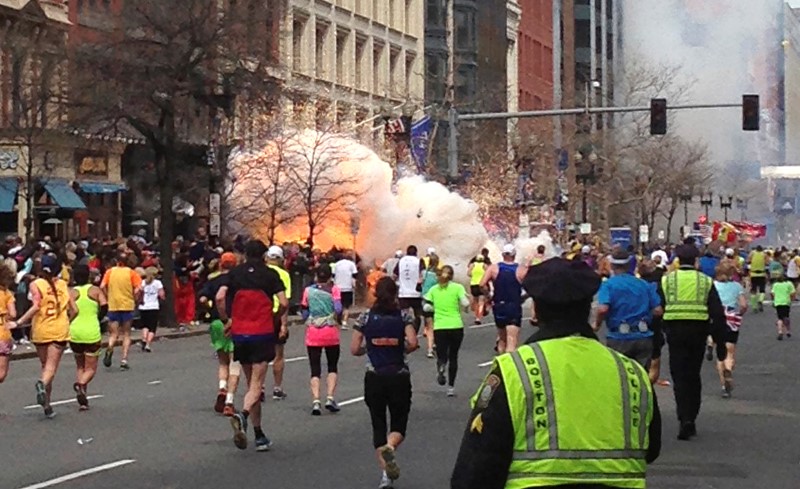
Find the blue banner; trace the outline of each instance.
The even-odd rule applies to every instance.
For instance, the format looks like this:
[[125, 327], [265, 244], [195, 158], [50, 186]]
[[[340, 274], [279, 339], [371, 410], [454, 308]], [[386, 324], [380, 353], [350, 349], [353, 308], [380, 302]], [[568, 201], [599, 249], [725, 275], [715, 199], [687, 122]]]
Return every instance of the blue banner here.
[[418, 173], [424, 173], [427, 165], [427, 161], [428, 151], [433, 124], [431, 117], [426, 115], [414, 123], [411, 128], [411, 153], [416, 164]]
[[632, 242], [632, 232], [631, 228], [627, 227], [618, 227], [614, 228], [610, 228], [610, 236], [612, 245], [620, 245], [623, 249], [627, 249], [627, 248]]

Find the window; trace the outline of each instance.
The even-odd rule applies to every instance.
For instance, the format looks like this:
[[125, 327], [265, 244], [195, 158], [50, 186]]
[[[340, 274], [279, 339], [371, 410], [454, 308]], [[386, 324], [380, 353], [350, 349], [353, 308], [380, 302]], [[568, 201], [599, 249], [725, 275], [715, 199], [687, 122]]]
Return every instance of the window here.
[[337, 34], [336, 59], [336, 67], [337, 69], [336, 80], [338, 84], [344, 85], [348, 84], [348, 78], [345, 67], [345, 58], [347, 50], [347, 44], [349, 37], [349, 33], [346, 31], [339, 31]]
[[400, 78], [399, 69], [400, 65], [399, 61], [400, 57], [400, 50], [396, 48], [392, 47], [390, 50], [390, 75], [389, 86], [392, 87], [393, 91], [397, 91], [399, 87]]
[[316, 27], [315, 58], [315, 69], [316, 78], [323, 79], [327, 76], [325, 49], [325, 43], [328, 29], [327, 25], [318, 23]]
[[383, 77], [382, 68], [382, 62], [384, 46], [376, 43], [373, 50], [373, 93], [378, 94], [382, 94]]
[[412, 12], [412, 0], [405, 0], [404, 21], [405, 22], [404, 27], [405, 32], [409, 33], [413, 31]]
[[389, 15], [388, 24], [391, 27], [396, 27], [397, 23], [396, 12], [396, 0], [388, 0], [388, 11]]
[[468, 11], [456, 10], [454, 15], [455, 29], [455, 45], [457, 49], [472, 49], [476, 46], [475, 37], [475, 21], [474, 12]]
[[456, 100], [462, 102], [467, 101], [474, 97], [476, 84], [476, 72], [474, 66], [466, 65], [462, 65], [457, 70], [455, 79], [456, 91]]
[[414, 55], [407, 55], [405, 63], [405, 84], [404, 82], [405, 90], [405, 94], [407, 97], [411, 95], [412, 89], [412, 78], [414, 69], [415, 57]]
[[301, 20], [295, 19], [293, 23], [292, 39], [293, 45], [293, 70], [296, 72], [303, 72], [302, 54], [303, 38], [303, 31], [305, 26], [305, 22]]
[[426, 9], [426, 15], [425, 24], [434, 27], [444, 27], [444, 16], [442, 0], [427, 0]]
[[425, 56], [426, 72], [425, 82], [426, 90], [426, 99], [432, 102], [439, 102], [444, 99], [445, 85], [445, 75], [446, 63], [442, 55], [436, 54], [428, 54]]

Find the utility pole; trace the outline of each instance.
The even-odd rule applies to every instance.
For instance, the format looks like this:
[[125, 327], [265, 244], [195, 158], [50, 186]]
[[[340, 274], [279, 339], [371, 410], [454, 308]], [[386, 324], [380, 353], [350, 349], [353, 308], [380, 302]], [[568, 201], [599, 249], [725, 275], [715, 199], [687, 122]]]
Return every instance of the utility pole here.
[[446, 84], [445, 105], [448, 109], [448, 172], [450, 177], [454, 179], [458, 177], [458, 157], [457, 146], [458, 142], [457, 127], [457, 113], [455, 107], [455, 32], [454, 6], [455, 0], [446, 0], [446, 29], [447, 63]]

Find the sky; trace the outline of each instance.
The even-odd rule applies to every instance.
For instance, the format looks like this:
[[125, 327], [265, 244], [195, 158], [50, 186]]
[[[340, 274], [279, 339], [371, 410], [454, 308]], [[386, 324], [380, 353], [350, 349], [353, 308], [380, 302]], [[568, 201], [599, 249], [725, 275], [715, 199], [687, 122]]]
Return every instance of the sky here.
[[787, 2], [790, 6], [794, 8], [796, 7], [800, 7], [800, 0], [788, 0], [788, 2]]

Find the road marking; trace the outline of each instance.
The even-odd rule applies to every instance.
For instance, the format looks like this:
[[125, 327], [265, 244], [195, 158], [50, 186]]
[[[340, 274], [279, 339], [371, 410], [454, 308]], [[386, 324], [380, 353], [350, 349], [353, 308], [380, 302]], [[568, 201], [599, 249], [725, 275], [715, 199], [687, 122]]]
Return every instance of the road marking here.
[[162, 381], [160, 380], [156, 380], [154, 381], [148, 382], [148, 385], [158, 385], [162, 383]]
[[364, 401], [365, 398], [362, 396], [363, 397], [359, 397], [341, 402], [339, 404], [340, 407], [349, 405], [357, 403]]
[[[284, 363], [290, 363], [305, 360], [307, 360], [308, 356], [303, 356], [299, 357], [296, 357], [284, 359]], [[270, 362], [269, 364], [270, 366], [274, 364], [274, 362]]]
[[478, 364], [478, 367], [483, 368], [490, 366], [493, 364], [493, 360], [491, 361], [490, 361]]
[[32, 485], [21, 488], [22, 489], [42, 489], [50, 487], [86, 476], [134, 463], [135, 460], [126, 459], [84, 470]]
[[[50, 406], [55, 406], [78, 402], [77, 399], [69, 399], [67, 400], [58, 401], [54, 402], [51, 402]], [[24, 407], [25, 410], [36, 409], [41, 408], [40, 404], [35, 404]], [[89, 397], [88, 395], [87, 400], [91, 400], [103, 398], [103, 395], [94, 395]]]

